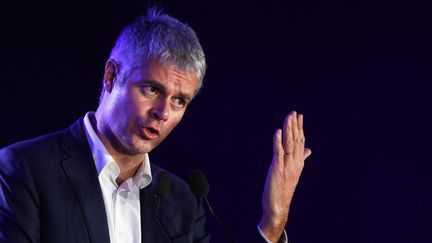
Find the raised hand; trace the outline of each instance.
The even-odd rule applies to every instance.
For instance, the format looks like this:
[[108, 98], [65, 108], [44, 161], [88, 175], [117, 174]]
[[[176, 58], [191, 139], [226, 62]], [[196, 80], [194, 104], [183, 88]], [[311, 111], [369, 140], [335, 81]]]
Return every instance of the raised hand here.
[[269, 240], [273, 242], [278, 242], [283, 232], [288, 219], [289, 209], [294, 193], [304, 166], [304, 160], [311, 155], [311, 150], [305, 147], [305, 138], [303, 128], [303, 115], [298, 114], [293, 110], [285, 119], [283, 129], [283, 137], [281, 129], [277, 129], [274, 135], [273, 144], [274, 149], [272, 162], [268, 172], [263, 194], [262, 202], [263, 214], [260, 223], [260, 228]]

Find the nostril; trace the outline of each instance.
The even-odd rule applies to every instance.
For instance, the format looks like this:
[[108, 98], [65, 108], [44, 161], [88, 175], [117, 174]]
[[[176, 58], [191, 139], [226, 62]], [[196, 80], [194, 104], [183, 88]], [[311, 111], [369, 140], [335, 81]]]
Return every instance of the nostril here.
[[168, 107], [164, 106], [156, 106], [158, 107], [153, 107], [150, 111], [150, 115], [153, 119], [160, 120], [164, 120], [168, 118], [168, 112], [169, 114]]
[[157, 113], [153, 112], [152, 114], [153, 118], [159, 119], [159, 117]]
[[158, 120], [160, 119], [160, 115], [159, 114], [156, 110], [152, 110], [150, 113], [151, 117], [155, 119], [159, 119]]

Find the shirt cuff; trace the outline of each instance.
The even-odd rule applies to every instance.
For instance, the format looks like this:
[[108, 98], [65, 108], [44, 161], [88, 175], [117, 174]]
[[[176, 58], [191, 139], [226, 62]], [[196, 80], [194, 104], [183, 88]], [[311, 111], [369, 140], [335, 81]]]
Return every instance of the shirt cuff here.
[[[278, 243], [288, 243], [288, 239], [285, 229], [283, 233], [283, 234]], [[276, 243], [274, 242], [273, 242], [268, 239], [267, 238], [262, 231], [259, 225], [257, 227], [260, 234], [264, 240], [268, 243]]]

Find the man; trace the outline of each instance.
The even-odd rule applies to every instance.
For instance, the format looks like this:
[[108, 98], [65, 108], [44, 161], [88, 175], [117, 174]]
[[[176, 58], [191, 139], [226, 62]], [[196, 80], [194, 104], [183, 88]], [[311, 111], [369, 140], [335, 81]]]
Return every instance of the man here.
[[[193, 30], [171, 17], [151, 9], [146, 17], [141, 18], [126, 27], [120, 35], [106, 64], [100, 103], [96, 112], [89, 112], [66, 130], [15, 144], [0, 150], [0, 242], [77, 242], [116, 243], [161, 242], [169, 240], [175, 242], [208, 242], [210, 238], [204, 227], [205, 216], [201, 201], [193, 195], [186, 183], [173, 175], [171, 192], [160, 205], [160, 220], [167, 232], [158, 224], [155, 216], [156, 200], [149, 186], [153, 175], [162, 169], [150, 162], [148, 153], [158, 146], [181, 120], [187, 107], [201, 87], [206, 67], [203, 51]], [[288, 219], [289, 206], [305, 160], [312, 153], [304, 147], [303, 117], [293, 112], [285, 119], [283, 131], [277, 130], [274, 137], [274, 153], [262, 199], [263, 214], [255, 236], [249, 241], [266, 242], [287, 241], [283, 230]]]

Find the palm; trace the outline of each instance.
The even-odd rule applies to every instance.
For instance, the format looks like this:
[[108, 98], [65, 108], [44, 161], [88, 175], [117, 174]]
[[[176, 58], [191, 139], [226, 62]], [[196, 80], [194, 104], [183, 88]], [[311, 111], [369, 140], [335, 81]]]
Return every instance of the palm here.
[[266, 236], [273, 241], [277, 241], [280, 237], [283, 231], [288, 218], [289, 209], [295, 189], [297, 185], [304, 166], [304, 161], [311, 153], [310, 149], [305, 148], [305, 139], [303, 129], [303, 116], [293, 112], [285, 119], [282, 139], [282, 131], [279, 129], [275, 132], [273, 144], [274, 150], [272, 163], [269, 170], [265, 186], [262, 200], [263, 214], [260, 224], [260, 226]]

